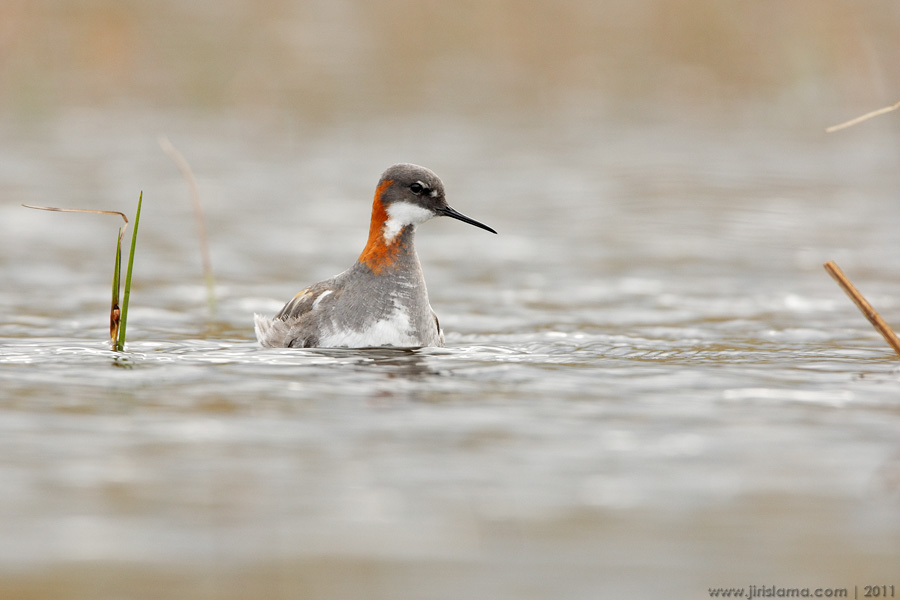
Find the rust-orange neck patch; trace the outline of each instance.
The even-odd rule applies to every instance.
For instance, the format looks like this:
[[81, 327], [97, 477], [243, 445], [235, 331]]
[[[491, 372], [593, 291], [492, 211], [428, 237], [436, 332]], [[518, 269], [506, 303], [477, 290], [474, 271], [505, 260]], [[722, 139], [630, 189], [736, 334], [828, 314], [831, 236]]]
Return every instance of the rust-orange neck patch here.
[[400, 235], [396, 235], [389, 243], [385, 243], [384, 228], [389, 216], [385, 205], [382, 199], [383, 193], [395, 182], [391, 180], [386, 180], [377, 187], [374, 198], [369, 237], [366, 245], [357, 262], [366, 264], [376, 276], [382, 273], [385, 269], [390, 268], [399, 254], [406, 249], [406, 244], [402, 243]]

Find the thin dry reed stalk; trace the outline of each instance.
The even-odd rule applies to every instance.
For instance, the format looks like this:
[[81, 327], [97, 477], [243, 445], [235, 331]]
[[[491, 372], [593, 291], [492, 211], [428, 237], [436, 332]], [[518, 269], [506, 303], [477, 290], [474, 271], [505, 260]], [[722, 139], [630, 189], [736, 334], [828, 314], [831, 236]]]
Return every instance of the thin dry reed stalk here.
[[215, 282], [211, 260], [204, 212], [197, 182], [190, 165], [182, 154], [174, 146], [165, 135], [159, 135], [158, 142], [163, 152], [173, 160], [188, 185], [190, 197], [192, 202], [202, 257], [202, 265], [207, 291], [208, 306], [210, 313], [214, 314], [216, 309]]
[[828, 127], [825, 131], [830, 133], [853, 126], [857, 124], [872, 118], [895, 110], [900, 109], [900, 102], [897, 102], [896, 104], [878, 109], [842, 123]]
[[873, 326], [883, 337], [890, 346], [900, 355], [900, 339], [881, 317], [878, 313], [856, 288], [834, 261], [828, 261], [823, 265], [826, 270], [853, 301]]

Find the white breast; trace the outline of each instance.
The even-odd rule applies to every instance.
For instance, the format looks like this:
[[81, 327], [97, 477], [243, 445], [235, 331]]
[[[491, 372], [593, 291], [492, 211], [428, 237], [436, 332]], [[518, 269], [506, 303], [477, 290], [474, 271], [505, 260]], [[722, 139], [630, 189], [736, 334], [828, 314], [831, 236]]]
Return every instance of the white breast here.
[[344, 329], [336, 327], [320, 337], [319, 342], [320, 347], [349, 347], [353, 348], [385, 346], [406, 347], [414, 347], [430, 345], [430, 341], [423, 338], [414, 331], [407, 310], [398, 303], [395, 303], [395, 310], [386, 317], [373, 323], [363, 330]]

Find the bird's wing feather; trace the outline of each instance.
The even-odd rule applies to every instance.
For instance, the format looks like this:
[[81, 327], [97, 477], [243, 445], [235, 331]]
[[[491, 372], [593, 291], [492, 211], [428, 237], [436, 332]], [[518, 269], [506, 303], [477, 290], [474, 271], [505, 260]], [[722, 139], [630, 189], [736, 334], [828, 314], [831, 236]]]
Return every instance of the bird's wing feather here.
[[327, 281], [318, 283], [303, 290], [296, 295], [282, 308], [275, 318], [283, 320], [298, 319], [316, 308], [321, 300], [334, 293], [334, 288], [330, 281]]

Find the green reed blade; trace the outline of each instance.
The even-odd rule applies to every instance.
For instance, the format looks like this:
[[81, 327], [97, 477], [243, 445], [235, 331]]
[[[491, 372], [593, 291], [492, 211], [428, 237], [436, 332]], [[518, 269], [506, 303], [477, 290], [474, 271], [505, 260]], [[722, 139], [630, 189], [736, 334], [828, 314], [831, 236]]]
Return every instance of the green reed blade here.
[[124, 232], [124, 226], [118, 230], [117, 245], [112, 287], [112, 293], [110, 319], [110, 338], [115, 351], [118, 346], [118, 336], [120, 321], [120, 311], [119, 298], [120, 284], [121, 262], [121, 243]]
[[142, 191], [141, 191], [134, 221], [131, 246], [128, 261], [121, 312], [121, 319], [119, 331], [117, 349], [124, 352], [127, 315], [129, 303], [133, 268], [133, 264], [136, 246], [136, 241], [138, 230], [141, 211], [142, 199]]
[[[120, 320], [119, 296], [121, 273], [121, 242], [128, 225], [128, 218], [123, 212], [92, 209], [82, 209], [36, 206], [23, 204], [22, 206], [27, 208], [41, 210], [58, 212], [86, 213], [116, 215], [121, 217], [125, 223], [119, 230], [117, 240], [117, 247], [113, 278], [110, 318], [110, 337], [113, 350], [121, 349], [121, 345], [124, 341], [124, 332], [119, 330]], [[123, 333], [120, 342], [119, 333]]]

